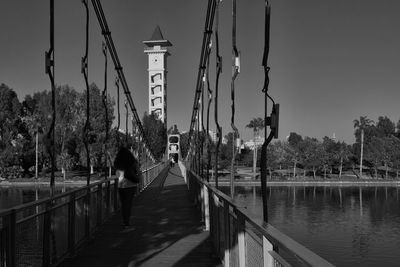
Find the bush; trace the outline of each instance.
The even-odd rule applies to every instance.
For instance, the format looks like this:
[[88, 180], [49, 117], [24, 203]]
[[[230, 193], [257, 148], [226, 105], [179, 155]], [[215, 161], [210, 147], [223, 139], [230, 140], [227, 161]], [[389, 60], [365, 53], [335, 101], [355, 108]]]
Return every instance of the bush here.
[[13, 166], [9, 167], [0, 167], [0, 177], [3, 178], [9, 179], [22, 178], [23, 176], [24, 171], [22, 167], [18, 166]]

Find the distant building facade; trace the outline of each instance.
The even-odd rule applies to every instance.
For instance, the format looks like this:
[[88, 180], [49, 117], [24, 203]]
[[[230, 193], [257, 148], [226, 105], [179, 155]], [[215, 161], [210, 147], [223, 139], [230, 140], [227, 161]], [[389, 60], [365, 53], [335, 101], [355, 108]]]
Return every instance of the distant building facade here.
[[262, 137], [256, 137], [255, 140], [252, 139], [246, 142], [244, 142], [244, 147], [245, 147], [251, 150], [254, 150], [255, 144], [258, 147], [262, 146], [262, 145], [264, 142], [264, 138]]

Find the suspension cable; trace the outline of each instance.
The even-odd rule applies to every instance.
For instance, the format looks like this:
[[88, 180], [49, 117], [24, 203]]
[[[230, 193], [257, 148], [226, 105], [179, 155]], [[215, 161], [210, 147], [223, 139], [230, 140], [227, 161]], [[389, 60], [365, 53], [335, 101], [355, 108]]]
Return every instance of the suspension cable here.
[[213, 32], [212, 31], [214, 19], [215, 12], [218, 0], [209, 0], [208, 3], [204, 32], [203, 35], [202, 47], [201, 51], [199, 69], [197, 77], [196, 87], [191, 119], [191, 124], [189, 129], [188, 148], [192, 144], [191, 141], [195, 127], [196, 119], [196, 115], [199, 103], [200, 94], [201, 92], [200, 88], [201, 88], [202, 81], [206, 67], [206, 60], [207, 62], [206, 51], [208, 46]]
[[203, 76], [201, 90], [202, 88], [201, 97], [201, 123], [200, 121], [201, 126], [200, 145], [200, 152], [201, 156], [200, 167], [200, 172], [202, 179], [204, 176], [203, 155], [204, 149], [204, 141], [205, 135], [204, 116], [204, 96], [205, 80], [205, 76]]
[[267, 172], [267, 146], [271, 141], [274, 135], [274, 130], [271, 131], [268, 137], [267, 134], [267, 107], [268, 97], [272, 99], [268, 94], [269, 78], [269, 72], [268, 61], [270, 38], [270, 17], [271, 7], [269, 1], [265, 0], [265, 38], [263, 59], [262, 64], [264, 68], [264, 73], [265, 77], [264, 84], [262, 91], [264, 94], [265, 107], [264, 108], [264, 142], [262, 146], [261, 155], [261, 174], [260, 176], [263, 205], [263, 219], [266, 224], [268, 222], [268, 218], [267, 195], [266, 196], [267, 189], [267, 178], [266, 180]]
[[208, 99], [207, 110], [207, 119], [206, 128], [207, 148], [207, 162], [206, 179], [208, 183], [209, 181], [209, 170], [211, 167], [211, 150], [210, 152], [212, 140], [209, 135], [209, 122], [210, 108], [212, 100], [212, 91], [210, 87], [209, 73], [210, 57], [212, 45], [211, 39], [207, 48], [206, 57], [207, 57], [205, 78], [207, 83], [207, 90], [208, 94], [207, 95]]
[[84, 5], [86, 12], [86, 36], [85, 53], [83, 58], [82, 59], [81, 72], [83, 73], [86, 86], [86, 122], [84, 128], [84, 143], [86, 152], [87, 168], [87, 185], [91, 184], [90, 183], [90, 158], [89, 141], [90, 119], [90, 90], [88, 80], [88, 54], [89, 32], [89, 12], [87, 0], [81, 0]]
[[124, 104], [126, 112], [125, 123], [125, 130], [126, 128], [125, 137], [125, 146], [128, 147], [128, 120], [129, 114], [128, 107], [126, 99], [124, 103]]
[[[108, 116], [107, 99], [107, 47], [103, 41], [102, 46], [102, 51], [105, 58], [105, 63], [104, 84], [104, 89], [102, 93], [102, 100], [105, 112], [105, 132], [104, 147], [105, 167], [105, 178], [107, 178], [107, 174], [108, 158], [107, 144], [109, 137], [109, 120]], [[111, 157], [110, 159], [110, 167], [111, 165]]]
[[52, 107], [52, 118], [50, 127], [46, 136], [46, 150], [50, 156], [51, 164], [51, 174], [50, 181], [51, 193], [51, 197], [54, 193], [55, 177], [55, 123], [56, 119], [55, 96], [55, 79], [54, 77], [55, 73], [54, 44], [54, 0], [50, 0], [50, 46], [49, 50], [45, 52], [45, 73], [48, 74], [51, 83], [52, 101], [51, 99]]
[[120, 124], [120, 94], [119, 83], [119, 79], [117, 76], [115, 79], [115, 85], [117, 88], [117, 110], [118, 114], [117, 121], [117, 131], [116, 135], [117, 143], [117, 147], [121, 146], [120, 145], [120, 138], [119, 134]]
[[214, 114], [215, 121], [217, 134], [217, 141], [215, 153], [215, 164], [214, 168], [215, 178], [215, 185], [218, 190], [218, 154], [222, 139], [222, 128], [219, 124], [218, 119], [218, 97], [219, 81], [220, 75], [222, 71], [222, 58], [219, 53], [219, 37], [218, 33], [219, 21], [219, 8], [220, 2], [217, 3], [216, 12], [216, 25], [215, 29], [216, 51], [216, 72], [215, 91]]
[[231, 89], [231, 93], [232, 105], [231, 126], [234, 132], [233, 134], [232, 147], [231, 173], [230, 187], [231, 189], [231, 196], [233, 199], [234, 193], [234, 186], [235, 164], [235, 159], [237, 154], [240, 147], [236, 147], [235, 143], [237, 138], [239, 138], [239, 132], [234, 122], [235, 118], [235, 81], [240, 71], [240, 64], [239, 53], [236, 44], [236, 0], [232, 0], [232, 72]]
[[[114, 64], [115, 69], [117, 73], [123, 89], [125, 94], [132, 113], [138, 128], [141, 136], [143, 136], [143, 140], [149, 149], [150, 148], [150, 144], [146, 136], [138, 114], [133, 101], [122, 67], [109, 29], [107, 23], [101, 4], [99, 0], [91, 0], [97, 18], [103, 35], [109, 51], [109, 53]], [[149, 150], [152, 155], [154, 154]]]

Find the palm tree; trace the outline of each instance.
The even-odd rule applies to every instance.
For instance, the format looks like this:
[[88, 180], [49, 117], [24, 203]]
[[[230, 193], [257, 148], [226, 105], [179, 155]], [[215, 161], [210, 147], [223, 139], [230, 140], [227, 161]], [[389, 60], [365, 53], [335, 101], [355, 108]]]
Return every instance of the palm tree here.
[[257, 154], [257, 150], [256, 137], [259, 137], [260, 129], [261, 131], [264, 127], [264, 121], [262, 118], [258, 117], [259, 118], [253, 118], [246, 127], [247, 128], [253, 129], [254, 138], [254, 142], [253, 165], [253, 169], [254, 177], [256, 172]]
[[361, 137], [360, 142], [361, 146], [360, 151], [360, 178], [362, 178], [362, 174], [363, 158], [363, 154], [364, 136], [364, 130], [371, 125], [372, 122], [373, 124], [373, 121], [369, 119], [365, 116], [360, 116], [360, 120], [354, 120], [354, 127], [356, 130], [355, 134], [357, 135], [357, 132], [360, 131]]

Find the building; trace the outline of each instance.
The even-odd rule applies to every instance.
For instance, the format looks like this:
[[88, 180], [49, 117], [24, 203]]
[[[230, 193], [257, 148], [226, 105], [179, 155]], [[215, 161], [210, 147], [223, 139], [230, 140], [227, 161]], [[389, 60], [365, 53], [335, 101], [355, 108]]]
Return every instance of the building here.
[[244, 143], [244, 147], [251, 149], [249, 150], [254, 150], [255, 144], [258, 147], [262, 146], [262, 145], [264, 142], [264, 138], [262, 137], [255, 137], [255, 143], [253, 139], [252, 139]]
[[157, 25], [150, 40], [144, 41], [142, 42], [147, 46], [144, 52], [148, 57], [148, 80], [149, 102], [149, 114], [153, 113], [157, 114], [158, 118], [166, 124], [167, 120], [167, 58], [170, 54], [167, 48], [173, 45], [163, 37], [160, 27]]

